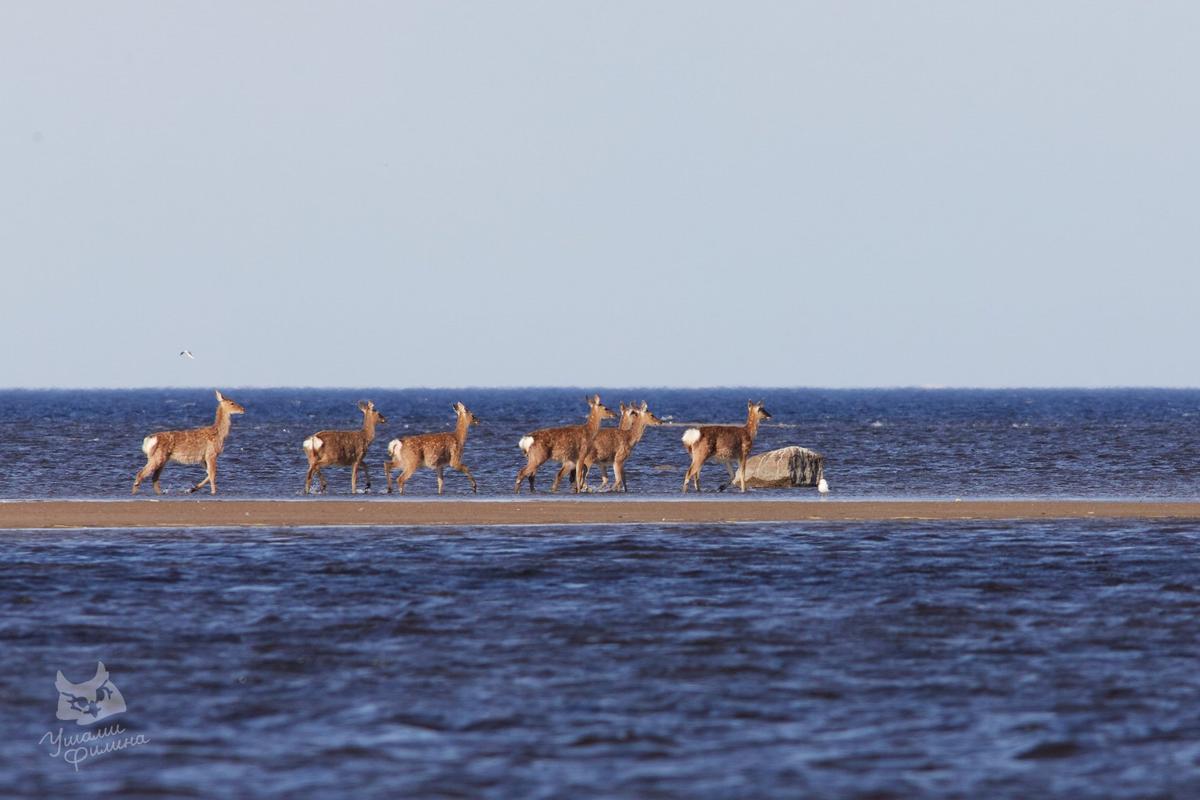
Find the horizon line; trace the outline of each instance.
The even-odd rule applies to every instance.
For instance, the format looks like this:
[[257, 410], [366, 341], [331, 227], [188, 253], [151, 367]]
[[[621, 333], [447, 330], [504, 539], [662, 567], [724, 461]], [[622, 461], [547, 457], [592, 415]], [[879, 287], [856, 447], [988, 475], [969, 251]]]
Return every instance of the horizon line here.
[[259, 385], [249, 384], [216, 386], [194, 384], [186, 385], [90, 386], [0, 386], [0, 392], [101, 391], [161, 391], [168, 390], [191, 391], [211, 391], [216, 389], [232, 391], [248, 390], [252, 391], [281, 389], [334, 391], [365, 390], [389, 391], [566, 390], [592, 391], [597, 390], [697, 390], [870, 391], [1094, 391], [1127, 390], [1174, 391], [1199, 390], [1200, 385], [1111, 384], [1105, 385], [937, 385], [915, 384], [832, 386], [804, 385], [729, 384], [719, 385], [603, 385], [557, 384], [439, 386], [431, 385], [397, 386], [369, 385]]

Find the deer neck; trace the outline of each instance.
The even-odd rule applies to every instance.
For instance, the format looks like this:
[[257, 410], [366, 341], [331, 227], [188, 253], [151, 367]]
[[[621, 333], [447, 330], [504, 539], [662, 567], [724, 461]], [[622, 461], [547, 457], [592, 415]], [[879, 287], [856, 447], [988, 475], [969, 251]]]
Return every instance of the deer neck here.
[[640, 413], [634, 420], [627, 434], [627, 439], [631, 446], [637, 444], [643, 436], [647, 423], [646, 417]]
[[455, 437], [460, 448], [464, 446], [469, 432], [470, 422], [470, 418], [466, 416], [462, 416], [458, 418], [455, 431]]
[[759, 424], [758, 416], [752, 413], [749, 414], [745, 428], [752, 442], [755, 438]]
[[223, 443], [230, 431], [232, 415], [222, 406], [218, 404], [213, 427], [217, 451], [223, 450]]
[[375, 437], [375, 419], [369, 415], [364, 415], [364, 421], [362, 431], [365, 441], [368, 445]]
[[596, 408], [591, 412], [585, 425], [586, 430], [589, 437], [594, 437], [601, 425], [602, 420], [599, 408]]

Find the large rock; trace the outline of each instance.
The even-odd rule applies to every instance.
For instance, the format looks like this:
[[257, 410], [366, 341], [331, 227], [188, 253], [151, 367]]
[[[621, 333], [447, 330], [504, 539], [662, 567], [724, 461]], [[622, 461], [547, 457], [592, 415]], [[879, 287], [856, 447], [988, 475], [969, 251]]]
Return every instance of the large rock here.
[[[746, 487], [773, 488], [807, 486], [817, 486], [823, 479], [823, 456], [816, 452], [800, 446], [790, 446], [752, 456], [747, 461]], [[741, 473], [740, 467], [733, 481], [719, 486], [722, 492], [729, 486], [740, 487]]]

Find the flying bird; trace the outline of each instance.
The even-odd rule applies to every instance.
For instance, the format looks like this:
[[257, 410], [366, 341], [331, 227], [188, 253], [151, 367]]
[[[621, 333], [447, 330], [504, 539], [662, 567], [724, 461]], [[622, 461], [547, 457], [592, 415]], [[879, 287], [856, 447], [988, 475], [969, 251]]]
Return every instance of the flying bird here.
[[191, 351], [185, 349], [179, 353], [179, 357], [185, 357], [188, 359], [194, 359], [195, 358]]

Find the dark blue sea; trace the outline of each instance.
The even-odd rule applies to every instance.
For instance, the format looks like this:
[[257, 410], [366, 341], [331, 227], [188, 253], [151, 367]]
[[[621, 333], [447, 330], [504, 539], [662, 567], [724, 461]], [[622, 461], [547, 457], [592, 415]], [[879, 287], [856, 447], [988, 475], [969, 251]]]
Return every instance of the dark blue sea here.
[[[0, 533], [0, 797], [1200, 797], [1200, 527], [1190, 522], [1115, 521], [792, 523], [791, 524], [475, 528], [40, 530]], [[639, 498], [677, 496], [686, 462], [679, 441], [684, 424], [741, 419], [747, 398], [764, 399], [773, 419], [761, 429], [757, 449], [800, 444], [824, 453], [832, 494], [820, 500], [812, 489], [751, 491], [747, 499], [802, 498], [830, 504], [843, 498], [1198, 498], [1200, 391], [881, 391], [778, 390], [600, 390], [614, 408], [618, 400], [646, 400], [671, 426], [651, 429], [628, 464], [629, 496], [560, 497], [560, 502], [635, 502]], [[318, 428], [358, 426], [356, 401], [368, 397], [390, 418], [373, 447], [374, 491], [359, 501], [398, 503], [432, 495], [435, 479], [419, 472], [404, 498], [383, 494], [380, 470], [387, 439], [421, 430], [448, 429], [452, 402], [462, 399], [486, 424], [472, 431], [466, 459], [483, 495], [508, 497], [521, 460], [516, 440], [537, 426], [568, 424], [583, 418], [583, 390], [228, 390], [248, 410], [235, 420], [220, 469], [218, 496], [334, 502], [349, 495], [347, 470], [330, 470], [332, 496], [301, 499], [305, 463], [299, 442]], [[210, 391], [0, 392], [0, 499], [124, 498], [141, 463], [140, 438], [154, 431], [212, 421]], [[103, 662], [126, 710], [87, 726], [57, 719], [56, 675], [83, 685]], [[170, 503], [203, 475], [199, 468], [168, 466], [163, 482]], [[461, 499], [469, 489], [457, 473], [447, 473], [447, 493]], [[724, 472], [718, 465], [705, 478], [715, 488]]]

